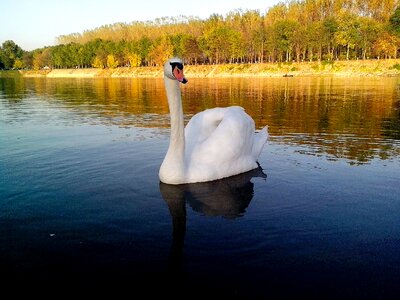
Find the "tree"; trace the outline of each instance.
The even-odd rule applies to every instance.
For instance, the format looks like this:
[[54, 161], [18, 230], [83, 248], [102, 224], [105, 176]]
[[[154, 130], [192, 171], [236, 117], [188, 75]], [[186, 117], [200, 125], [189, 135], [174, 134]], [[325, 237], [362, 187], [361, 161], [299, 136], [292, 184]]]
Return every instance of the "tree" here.
[[129, 66], [132, 67], [139, 67], [141, 64], [141, 60], [142, 60], [140, 56], [138, 54], [134, 53], [131, 53], [127, 55], [127, 58], [129, 62]]
[[114, 55], [110, 54], [108, 55], [107, 56], [107, 67], [109, 68], [113, 68], [111, 69], [118, 67], [119, 61], [115, 59]]
[[373, 48], [378, 58], [391, 58], [396, 57], [399, 46], [400, 45], [398, 37], [387, 32], [383, 32], [374, 43]]
[[149, 54], [150, 61], [155, 65], [160, 66], [162, 66], [166, 60], [172, 56], [173, 56], [174, 48], [171, 41], [169, 37], [165, 36], [161, 38], [153, 45], [153, 46]]
[[381, 35], [383, 31], [381, 27], [378, 22], [370, 18], [362, 17], [360, 19], [360, 25], [359, 29], [360, 35], [360, 42], [361, 40], [360, 46], [362, 50], [362, 58], [365, 59], [367, 58], [367, 53], [371, 53], [373, 43], [376, 41], [377, 37]]
[[3, 56], [4, 56], [3, 51], [0, 46], [0, 70], [4, 69], [5, 68], [5, 64], [3, 62]]
[[54, 47], [53, 46], [52, 54], [52, 58], [54, 67], [59, 68], [65, 67], [64, 66], [64, 65], [63, 47], [64, 47], [63, 45], [59, 45]]
[[35, 51], [33, 55], [33, 68], [36, 70], [40, 70], [43, 66], [41, 52], [39, 51]]
[[[394, 57], [392, 48], [397, 44], [395, 37], [400, 38], [400, 13], [399, 0], [287, 0], [279, 3], [270, 8], [263, 14], [256, 10], [234, 10], [225, 16], [214, 14], [205, 20], [186, 16], [157, 18], [153, 21], [109, 24], [94, 29], [62, 36], [58, 38], [60, 44], [51, 48], [49, 65], [59, 68], [84, 67], [95, 65], [102, 68], [107, 66], [107, 56], [111, 54], [120, 66], [145, 66], [162, 64], [168, 56], [176, 55], [182, 57], [186, 63], [218, 63], [278, 61], [325, 59], [329, 60], [341, 57], [349, 59], [376, 55], [380, 57]], [[29, 52], [31, 56], [24, 56], [12, 41], [6, 41], [7, 46], [0, 47], [0, 68], [13, 68], [17, 59], [23, 60], [24, 66], [33, 66], [34, 51]], [[36, 65], [43, 65], [43, 49], [40, 49], [40, 55], [35, 53]]]
[[289, 61], [291, 60], [291, 55], [293, 50], [294, 42], [294, 34], [296, 29], [299, 25], [297, 22], [289, 20], [282, 20], [276, 22], [273, 27], [275, 40], [275, 44], [278, 51], [278, 56], [280, 61], [284, 60]]
[[23, 61], [20, 59], [16, 59], [14, 63], [13, 68], [18, 70], [23, 68], [24, 66]]
[[[233, 30], [232, 31], [229, 36], [229, 41], [230, 45], [229, 50], [229, 59], [230, 63], [239, 61], [239, 59], [243, 59], [246, 53], [246, 49], [242, 46], [244, 42], [244, 40], [241, 33], [237, 31]], [[253, 53], [253, 58], [255, 58], [257, 53]]]
[[183, 57], [183, 53], [185, 52], [184, 46], [185, 48], [185, 41], [190, 38], [188, 34], [180, 33], [178, 34], [172, 35], [169, 37], [174, 49], [173, 51], [173, 55], [179, 57]]
[[[327, 48], [326, 57], [328, 60], [332, 60], [334, 57], [334, 50], [336, 46], [335, 39], [335, 34], [338, 28], [338, 26], [337, 22], [335, 18], [331, 16], [329, 16], [324, 19], [322, 23], [323, 25], [323, 36], [324, 44]], [[331, 11], [331, 8], [327, 8], [326, 7], [327, 11]]]
[[[264, 49], [266, 42], [266, 30], [263, 22], [261, 21], [258, 28], [254, 30], [252, 34], [252, 38], [255, 48], [255, 50], [258, 56], [260, 62], [263, 63], [264, 61]], [[245, 54], [244, 52], [243, 57]]]
[[35, 70], [38, 70], [43, 68], [44, 67], [53, 67], [52, 60], [52, 47], [47, 47], [45, 48], [35, 50], [33, 56], [33, 66]]
[[98, 57], [96, 56], [93, 61], [92, 66], [95, 68], [99, 68], [103, 69], [104, 68], [104, 64], [102, 60]]
[[23, 56], [22, 58], [24, 67], [31, 68], [33, 67], [33, 53], [31, 52], [24, 52]]
[[205, 32], [201, 38], [202, 39], [202, 43], [201, 47], [205, 54], [209, 57], [210, 61], [214, 62], [218, 64], [221, 63], [226, 62], [232, 58], [239, 57], [242, 55], [238, 50], [238, 45], [242, 42], [240, 38], [240, 33], [232, 29], [225, 25], [219, 25], [218, 27], [212, 28]]
[[346, 48], [346, 59], [348, 60], [350, 56], [350, 49], [354, 49], [356, 45], [360, 42], [359, 21], [356, 15], [352, 14], [348, 12], [344, 12], [338, 16], [338, 29], [335, 35], [335, 39], [338, 44]]
[[142, 36], [138, 41], [138, 55], [143, 59], [142, 64], [148, 64], [150, 60], [150, 52], [153, 47], [153, 41], [149, 40], [151, 39], [146, 36]]
[[183, 51], [182, 55], [186, 61], [187, 61], [191, 64], [196, 64], [201, 61], [203, 61], [204, 56], [202, 51], [201, 50], [198, 42], [196, 38], [194, 37], [190, 37], [184, 41]]
[[400, 4], [396, 9], [392, 16], [390, 17], [389, 22], [391, 30], [400, 37]]
[[8, 40], [3, 43], [1, 48], [0, 55], [1, 55], [0, 60], [4, 66], [5, 69], [9, 69], [13, 68], [14, 64], [17, 59], [22, 59], [24, 51], [23, 52], [22, 48], [17, 45], [12, 40]]
[[93, 67], [98, 68], [104, 68], [106, 65], [107, 55], [108, 55], [105, 44], [104, 42], [100, 40], [100, 43], [96, 46], [98, 46], [95, 50], [95, 56], [92, 63]]

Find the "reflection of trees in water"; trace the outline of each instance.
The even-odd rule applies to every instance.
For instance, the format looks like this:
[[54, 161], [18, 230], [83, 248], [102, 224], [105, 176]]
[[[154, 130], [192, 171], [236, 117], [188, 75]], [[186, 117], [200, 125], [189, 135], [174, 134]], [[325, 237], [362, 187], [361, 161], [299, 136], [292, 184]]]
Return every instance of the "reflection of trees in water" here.
[[[241, 105], [254, 119], [258, 128], [268, 123], [271, 138], [308, 147], [304, 153], [311, 154], [326, 154], [334, 158], [345, 158], [359, 162], [365, 162], [374, 157], [390, 157], [399, 153], [399, 110], [397, 102], [400, 96], [397, 78], [357, 77], [342, 78], [328, 77], [292, 77], [290, 78], [229, 78], [191, 79], [189, 84], [183, 87], [183, 103], [187, 121], [192, 115], [207, 108], [218, 106]], [[34, 91], [46, 101], [60, 101], [61, 108], [72, 109], [84, 118], [90, 119], [91, 123], [112, 124], [122, 126], [129, 126], [165, 128], [169, 127], [168, 109], [163, 80], [159, 78], [143, 78], [137, 79], [125, 78], [69, 79], [24, 78], [22, 85], [25, 89]], [[21, 80], [17, 88], [21, 90]], [[13, 89], [11, 85], [8, 90]]]
[[384, 160], [400, 156], [400, 145], [394, 141], [377, 138], [371, 138], [365, 139], [360, 137], [349, 135], [337, 135], [328, 137], [325, 135], [317, 135], [311, 136], [297, 135], [293, 137], [285, 137], [277, 141], [278, 143], [291, 144], [298, 147], [297, 153], [315, 156], [323, 156], [330, 160], [348, 159], [351, 164], [364, 164], [377, 157]]
[[12, 101], [17, 101], [22, 99], [26, 97], [24, 86], [24, 81], [22, 77], [16, 72], [0, 72], [0, 88], [1, 94], [5, 93], [3, 94], [7, 95], [7, 99], [14, 100]]
[[160, 182], [160, 193], [167, 204], [171, 215], [173, 228], [172, 237], [172, 242], [170, 258], [170, 270], [174, 272], [179, 272], [182, 268], [182, 264], [184, 241], [186, 230], [186, 202], [190, 205], [194, 211], [198, 212], [207, 216], [219, 216], [230, 219], [234, 219], [243, 215], [252, 199], [254, 192], [254, 185], [250, 180], [255, 177], [267, 178], [260, 167], [251, 171], [227, 178], [210, 182], [178, 185], [171, 185]]
[[[392, 117], [383, 119], [382, 121], [382, 125], [383, 131], [384, 136], [393, 139], [400, 140], [400, 101], [396, 101], [393, 106], [394, 108], [392, 115]], [[400, 90], [399, 92], [399, 99], [400, 97]]]

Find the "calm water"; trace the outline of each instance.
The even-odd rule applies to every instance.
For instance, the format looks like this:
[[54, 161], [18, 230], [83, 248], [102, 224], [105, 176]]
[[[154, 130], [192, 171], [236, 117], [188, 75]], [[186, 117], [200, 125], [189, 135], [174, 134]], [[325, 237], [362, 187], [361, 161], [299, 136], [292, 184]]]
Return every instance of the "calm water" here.
[[400, 78], [276, 78], [254, 79], [192, 79], [182, 88], [186, 121], [198, 111], [215, 106], [242, 105], [255, 120], [257, 128], [269, 124], [270, 138], [259, 159], [261, 169], [235, 177], [209, 183], [174, 186], [159, 183], [158, 170], [168, 146], [169, 130], [168, 110], [162, 79], [26, 79], [16, 78], [0, 78], [0, 272], [6, 284], [34, 284], [45, 289], [52, 285], [79, 286], [96, 289], [111, 285], [129, 289], [133, 297], [137, 291], [190, 296], [226, 295], [334, 298], [343, 297], [385, 299], [400, 294]]

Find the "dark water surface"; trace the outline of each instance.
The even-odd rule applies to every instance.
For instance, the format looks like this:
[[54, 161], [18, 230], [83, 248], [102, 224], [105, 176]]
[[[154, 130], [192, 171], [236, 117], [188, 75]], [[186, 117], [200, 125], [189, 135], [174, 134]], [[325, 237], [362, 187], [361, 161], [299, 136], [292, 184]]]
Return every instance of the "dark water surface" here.
[[159, 183], [158, 170], [169, 143], [169, 116], [163, 81], [158, 79], [32, 79], [0, 78], [0, 270], [5, 286], [17, 285], [22, 289], [31, 283], [37, 288], [46, 289], [56, 285], [68, 289], [79, 287], [96, 290], [109, 286], [130, 290], [132, 298], [138, 290], [152, 294], [196, 296], [220, 296], [315, 298], [389, 299], [400, 295], [400, 78], [292, 78], [236, 79], [191, 79], [183, 89], [184, 108], [186, 121], [198, 111], [215, 106], [242, 105], [254, 119], [258, 128], [269, 124], [270, 138], [259, 159], [260, 169], [238, 176], [209, 183], [172, 186]]

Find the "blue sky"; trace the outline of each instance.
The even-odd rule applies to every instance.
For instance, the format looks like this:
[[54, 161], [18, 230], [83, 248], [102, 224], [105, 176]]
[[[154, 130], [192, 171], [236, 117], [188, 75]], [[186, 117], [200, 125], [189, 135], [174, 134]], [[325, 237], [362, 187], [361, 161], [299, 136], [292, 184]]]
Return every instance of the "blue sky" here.
[[0, 5], [1, 16], [0, 21], [0, 44], [7, 40], [12, 40], [24, 50], [31, 50], [47, 46], [55, 45], [57, 36], [93, 29], [100, 26], [120, 22], [125, 22], [153, 20], [160, 17], [185, 15], [198, 17], [205, 19], [213, 13], [225, 15], [229, 12], [238, 9], [258, 9], [262, 14], [270, 7], [283, 0], [226, 0], [222, 1], [212, 0], [201, 0], [197, 1], [183, 0], [58, 0], [1, 0]]

